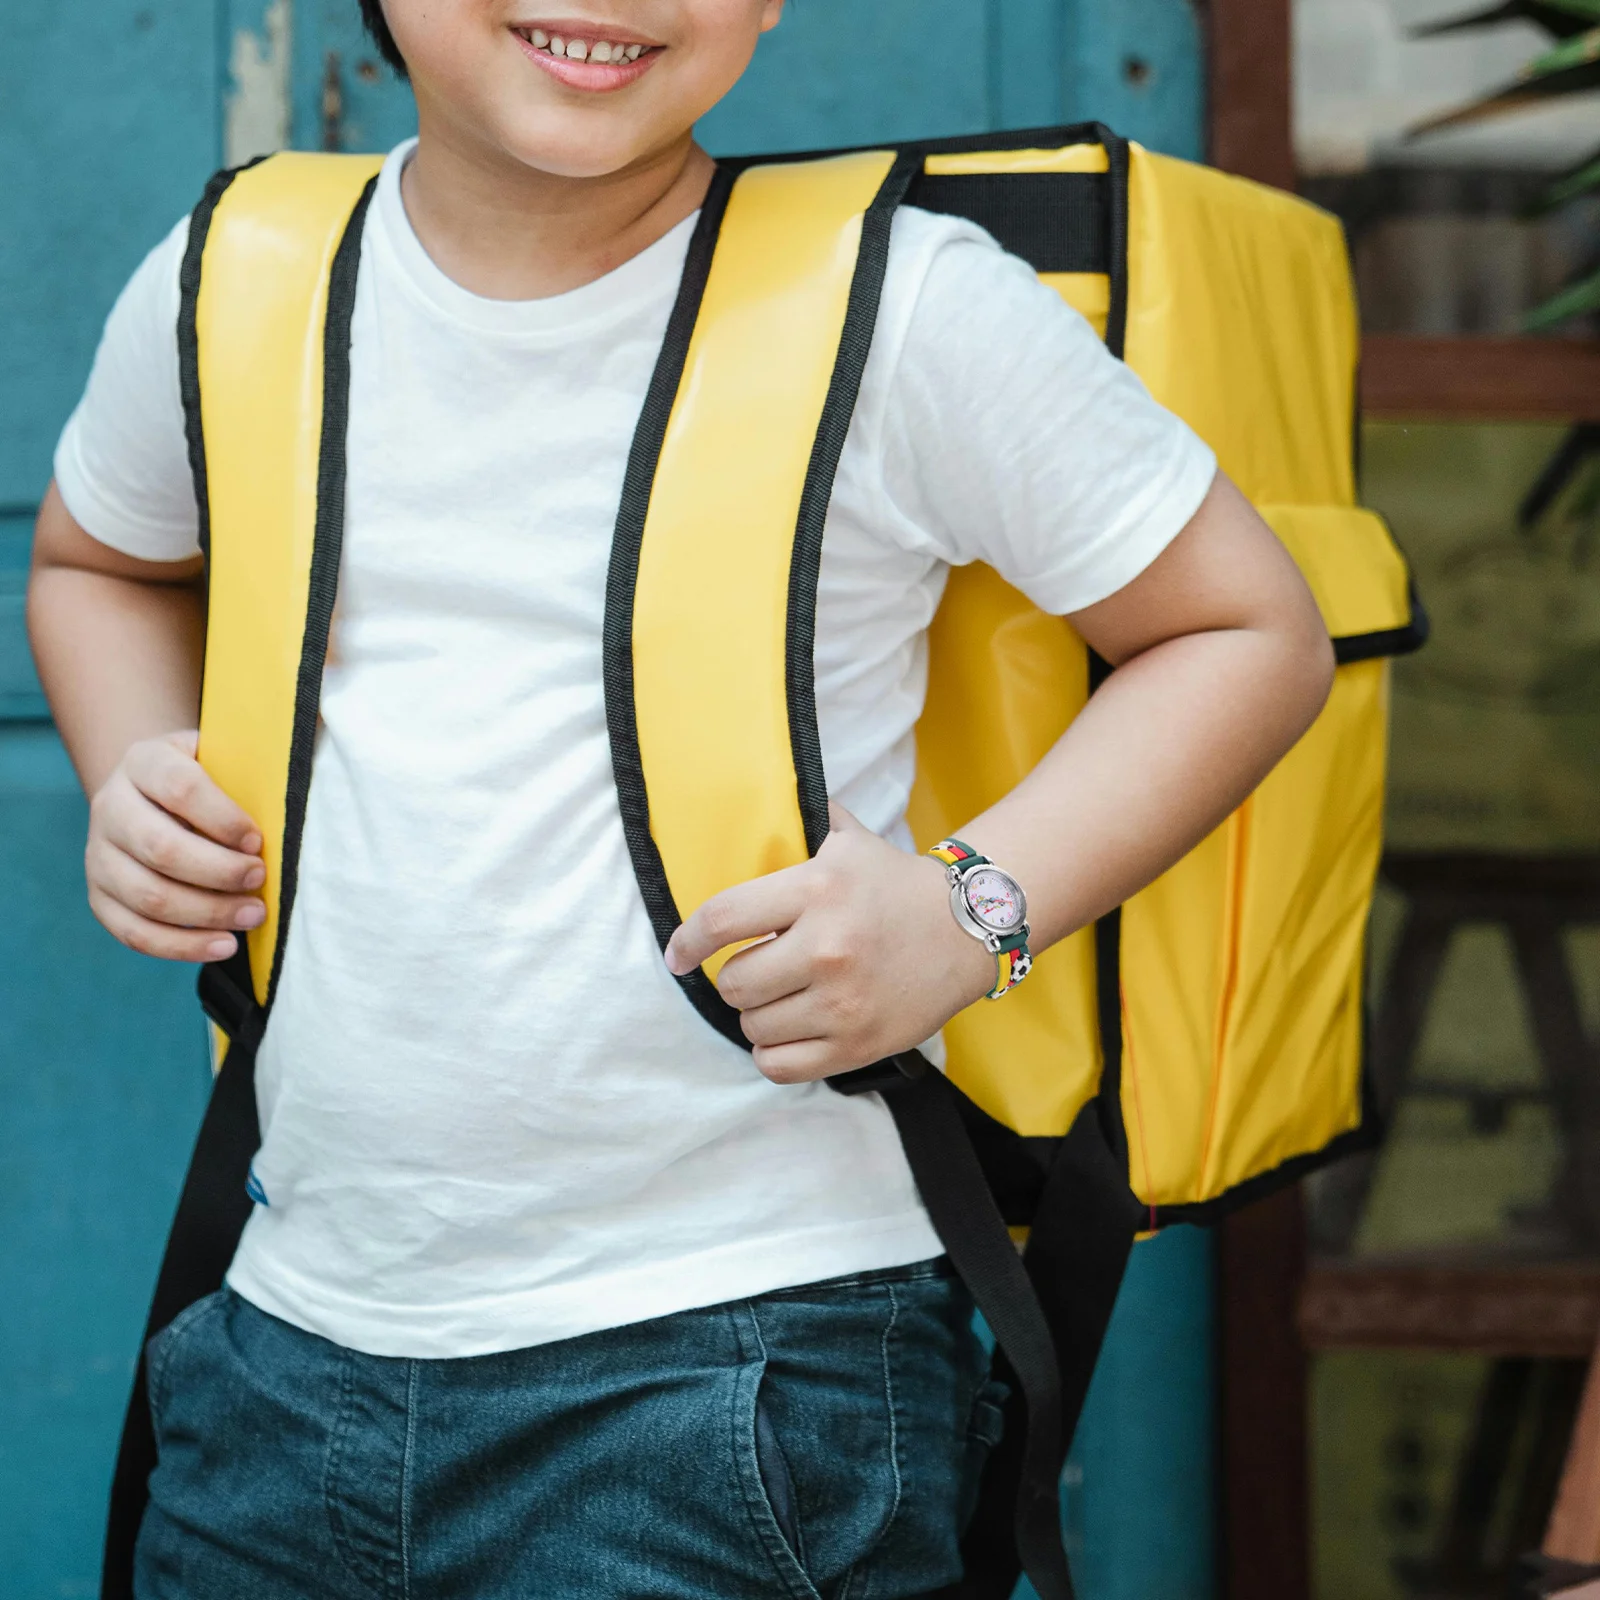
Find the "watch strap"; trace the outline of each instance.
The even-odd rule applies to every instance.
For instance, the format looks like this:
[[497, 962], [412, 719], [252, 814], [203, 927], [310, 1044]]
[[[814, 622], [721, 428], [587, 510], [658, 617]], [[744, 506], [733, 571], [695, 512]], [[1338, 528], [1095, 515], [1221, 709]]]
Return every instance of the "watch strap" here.
[[1033, 959], [1027, 947], [1025, 934], [1012, 941], [1007, 941], [1011, 948], [1002, 947], [996, 954], [997, 966], [997, 981], [995, 987], [985, 997], [991, 999], [999, 999], [1022, 982], [1031, 969]]
[[970, 867], [988, 860], [959, 839], [947, 838], [931, 848], [928, 853], [950, 866], [957, 867], [964, 871]]
[[[997, 960], [997, 980], [994, 988], [985, 997], [996, 1001], [1021, 983], [1031, 969], [1033, 958], [1028, 947], [1029, 931], [1025, 922], [1022, 927], [990, 944]], [[943, 862], [959, 876], [980, 865], [994, 865], [990, 860], [960, 840], [952, 837], [944, 839], [930, 849], [928, 853]]]

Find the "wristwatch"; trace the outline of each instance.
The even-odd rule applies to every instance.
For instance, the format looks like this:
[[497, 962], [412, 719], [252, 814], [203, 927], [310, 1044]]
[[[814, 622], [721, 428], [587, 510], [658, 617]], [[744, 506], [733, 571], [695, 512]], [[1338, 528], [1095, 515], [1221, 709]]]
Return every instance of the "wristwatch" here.
[[1032, 957], [1027, 944], [1030, 932], [1026, 919], [1026, 897], [1017, 880], [960, 840], [949, 838], [932, 847], [928, 853], [945, 863], [950, 884], [950, 904], [956, 921], [963, 931], [982, 942], [996, 956], [998, 972], [996, 985], [986, 998], [999, 999], [1019, 984], [1032, 968]]

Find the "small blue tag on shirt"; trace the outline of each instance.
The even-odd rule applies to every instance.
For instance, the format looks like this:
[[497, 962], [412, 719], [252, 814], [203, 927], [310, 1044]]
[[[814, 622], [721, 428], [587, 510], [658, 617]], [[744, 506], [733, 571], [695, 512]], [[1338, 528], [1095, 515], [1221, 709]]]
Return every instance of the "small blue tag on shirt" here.
[[255, 1203], [264, 1206], [270, 1206], [270, 1201], [265, 1190], [258, 1177], [252, 1164], [248, 1171], [246, 1185], [247, 1196]]

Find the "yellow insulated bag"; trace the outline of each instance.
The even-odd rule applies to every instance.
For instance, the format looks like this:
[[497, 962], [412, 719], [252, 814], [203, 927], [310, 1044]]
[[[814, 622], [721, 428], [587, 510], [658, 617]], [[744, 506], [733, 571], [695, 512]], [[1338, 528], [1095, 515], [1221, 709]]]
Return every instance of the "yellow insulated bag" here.
[[[641, 895], [663, 947], [681, 918], [719, 890], [806, 859], [829, 828], [811, 668], [818, 565], [832, 485], [871, 341], [895, 208], [904, 203], [972, 218], [1033, 265], [1207, 442], [1296, 558], [1321, 606], [1340, 664], [1330, 702], [1312, 729], [1231, 819], [1126, 907], [1040, 956], [1030, 981], [997, 1005], [978, 1003], [949, 1024], [947, 1077], [912, 1053], [833, 1082], [841, 1092], [882, 1092], [935, 1225], [995, 1335], [1014, 1398], [966, 1540], [963, 1596], [1007, 1596], [1024, 1566], [1043, 1600], [1071, 1596], [1058, 1519], [1058, 1476], [1135, 1235], [1174, 1220], [1202, 1220], [1369, 1137], [1362, 1073], [1364, 935], [1380, 847], [1389, 657], [1423, 642], [1406, 567], [1379, 518], [1356, 507], [1351, 443], [1358, 336], [1344, 242], [1336, 221], [1292, 197], [1148, 152], [1091, 125], [826, 155], [722, 162], [701, 213], [628, 463], [610, 563], [603, 668], [620, 811]], [[283, 154], [213, 180], [194, 216], [182, 276], [182, 386], [210, 593], [199, 756], [213, 776], [263, 827], [268, 918], [231, 961], [202, 970], [202, 1003], [228, 1042], [156, 1288], [150, 1334], [221, 1282], [250, 1208], [245, 1178], [258, 1141], [252, 1068], [278, 980], [289, 923], [339, 564], [350, 336], [361, 232], [380, 157]], [[912, 825], [926, 847], [1014, 787], [1067, 727], [1104, 671], [1070, 629], [978, 565], [954, 572], [930, 635], [930, 716], [920, 724]], [[103, 1594], [125, 1600], [154, 1450], [140, 1369], [117, 1467]], [[736, 1014], [715, 990], [716, 961], [681, 984], [710, 1027], [744, 1045]]]

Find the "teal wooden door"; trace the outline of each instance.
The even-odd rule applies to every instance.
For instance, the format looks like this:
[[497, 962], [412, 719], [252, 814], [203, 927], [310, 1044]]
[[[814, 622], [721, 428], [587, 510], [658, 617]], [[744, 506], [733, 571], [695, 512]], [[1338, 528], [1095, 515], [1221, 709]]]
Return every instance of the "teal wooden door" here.
[[146, 962], [115, 945], [88, 916], [80, 871], [87, 811], [36, 689], [22, 633], [22, 581], [32, 512], [47, 479], [53, 439], [80, 389], [104, 312], [145, 249], [181, 215], [215, 158], [218, 81], [211, 0], [66, 0], [9, 8], [0, 70], [0, 344], [0, 1294], [0, 1592], [24, 1600], [97, 1594], [95, 1554], [113, 1444], [160, 1239], [208, 1083], [188, 973]]
[[[192, 997], [192, 972], [133, 957], [100, 931], [84, 907], [80, 859], [87, 812], [34, 680], [23, 637], [21, 600], [29, 532], [58, 431], [81, 389], [106, 310], [138, 259], [186, 209], [216, 165], [280, 146], [385, 149], [412, 129], [409, 95], [377, 62], [359, 27], [355, 0], [59, 0], [12, 8], [0, 68], [0, 400], [0, 1292], [0, 1592], [9, 1600], [60, 1600], [96, 1594], [100, 1518], [134, 1351], [168, 1218], [209, 1083], [204, 1038]], [[802, 148], [1097, 117], [1161, 149], [1197, 156], [1202, 122], [1200, 37], [1186, 0], [799, 0], [732, 98], [708, 117], [701, 133], [712, 150]], [[1138, 1253], [1069, 1473], [1068, 1525], [1085, 1600], [1206, 1600], [1210, 1593], [1209, 1281], [1204, 1242], [1181, 1231]]]

